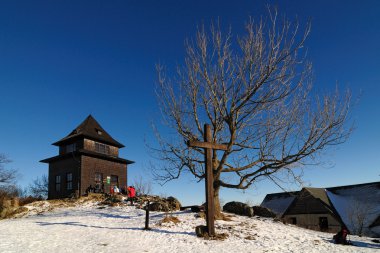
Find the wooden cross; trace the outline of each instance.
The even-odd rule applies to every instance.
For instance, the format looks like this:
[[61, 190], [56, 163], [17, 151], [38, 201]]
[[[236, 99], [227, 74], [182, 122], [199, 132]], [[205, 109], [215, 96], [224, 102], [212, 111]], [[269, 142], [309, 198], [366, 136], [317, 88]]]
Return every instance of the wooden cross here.
[[213, 177], [212, 158], [212, 150], [227, 150], [227, 145], [213, 143], [212, 140], [210, 125], [206, 124], [204, 126], [204, 142], [196, 141], [188, 141], [188, 147], [197, 147], [205, 149], [205, 162], [206, 176], [205, 180], [206, 202], [206, 218], [207, 230], [210, 237], [215, 236], [214, 215], [215, 215], [214, 200], [214, 189], [213, 185], [214, 181]]

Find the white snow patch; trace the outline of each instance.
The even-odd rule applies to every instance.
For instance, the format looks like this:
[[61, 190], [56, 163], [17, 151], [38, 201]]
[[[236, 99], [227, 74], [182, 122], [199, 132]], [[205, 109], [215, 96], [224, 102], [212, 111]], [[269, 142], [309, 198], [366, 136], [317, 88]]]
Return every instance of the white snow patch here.
[[129, 206], [107, 207], [101, 209], [93, 203], [87, 203], [83, 205], [64, 208], [58, 208], [48, 212], [31, 215], [20, 219], [0, 220], [0, 252], [140, 252], [229, 252], [280, 252], [284, 253], [289, 252], [297, 253], [302, 252], [327, 252], [331, 253], [340, 252], [348, 253], [367, 252], [379, 252], [380, 244], [371, 242], [371, 238], [351, 236], [351, 241], [358, 246], [348, 246], [336, 245], [332, 243], [332, 234], [313, 231], [283, 224], [266, 218], [234, 216], [232, 221], [216, 221], [216, 227], [217, 233], [226, 233], [230, 236], [225, 241], [207, 240], [195, 237], [195, 226], [205, 224], [204, 219], [198, 218], [192, 213], [184, 211], [172, 213], [182, 222], [177, 224], [171, 223], [159, 223], [166, 214], [158, 212], [151, 212], [150, 232], [143, 230], [145, 219], [145, 211]]

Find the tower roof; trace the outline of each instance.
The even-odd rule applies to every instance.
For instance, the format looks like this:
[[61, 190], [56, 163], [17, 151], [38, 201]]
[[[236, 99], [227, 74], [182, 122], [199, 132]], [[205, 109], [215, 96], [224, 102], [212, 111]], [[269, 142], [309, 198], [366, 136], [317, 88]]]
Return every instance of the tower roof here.
[[65, 137], [58, 141], [52, 144], [58, 146], [72, 140], [82, 137], [86, 137], [89, 139], [99, 141], [108, 144], [121, 148], [125, 146], [111, 137], [100, 125], [91, 114], [85, 120], [70, 133]]

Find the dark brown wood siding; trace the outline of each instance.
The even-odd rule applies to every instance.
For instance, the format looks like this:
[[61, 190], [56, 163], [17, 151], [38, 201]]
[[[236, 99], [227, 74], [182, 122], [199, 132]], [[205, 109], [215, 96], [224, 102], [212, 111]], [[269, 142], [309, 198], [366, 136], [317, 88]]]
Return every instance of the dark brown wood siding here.
[[[82, 162], [82, 171], [81, 176], [82, 180], [81, 189], [82, 196], [90, 185], [94, 186], [95, 180], [95, 173], [102, 173], [104, 181], [106, 181], [108, 175], [110, 177], [113, 175], [118, 176], [118, 183], [120, 188], [127, 185], [127, 165], [119, 162], [105, 160], [88, 156], [83, 155], [81, 160]], [[105, 192], [109, 194], [110, 185], [105, 182], [104, 187]]]
[[78, 140], [63, 144], [64, 145], [59, 146], [59, 155], [62, 155], [67, 153], [66, 147], [68, 146], [66, 145], [75, 144], [76, 146], [76, 150], [81, 149], [84, 147], [83, 138], [82, 140]]
[[[95, 141], [87, 139], [84, 139], [84, 143], [83, 148], [87, 150], [96, 152], [95, 145]], [[117, 147], [105, 144], [106, 145], [109, 147], [110, 151], [111, 152], [107, 155], [118, 157], [119, 155], [119, 148], [117, 148]]]
[[[73, 194], [75, 194], [75, 191], [78, 190], [78, 180], [80, 180], [80, 157], [70, 157], [68, 158], [52, 162], [49, 165], [49, 174], [48, 179], [49, 177], [48, 197], [49, 199], [64, 198], [69, 197]], [[67, 182], [66, 177], [67, 173], [72, 173], [72, 190], [67, 190]], [[58, 174], [61, 178], [61, 182], [60, 191], [56, 191], [56, 177]]]

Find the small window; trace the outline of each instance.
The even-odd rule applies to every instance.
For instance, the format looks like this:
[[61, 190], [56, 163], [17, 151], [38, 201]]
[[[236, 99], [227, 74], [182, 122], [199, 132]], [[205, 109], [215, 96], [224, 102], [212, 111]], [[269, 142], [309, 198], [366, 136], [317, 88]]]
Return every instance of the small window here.
[[297, 224], [297, 220], [296, 217], [291, 217], [290, 220], [291, 224], [296, 225]]
[[60, 191], [61, 187], [61, 176], [59, 175], [58, 174], [55, 178], [55, 188], [57, 192]]
[[72, 173], [67, 173], [66, 178], [67, 186], [67, 190], [71, 190], [73, 189], [72, 184]]
[[74, 144], [70, 144], [66, 146], [66, 151], [67, 153], [72, 152], [76, 150], [76, 143], [72, 143]]

